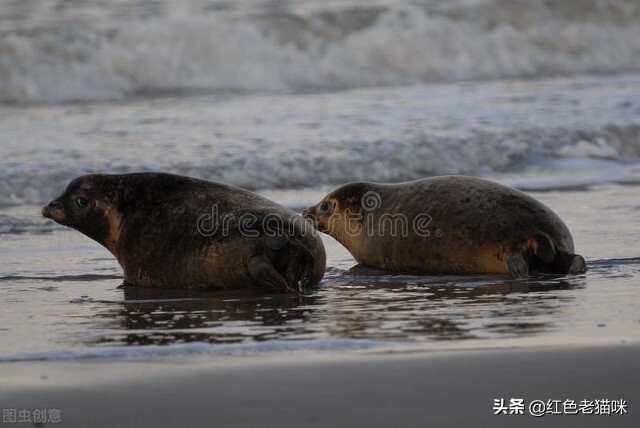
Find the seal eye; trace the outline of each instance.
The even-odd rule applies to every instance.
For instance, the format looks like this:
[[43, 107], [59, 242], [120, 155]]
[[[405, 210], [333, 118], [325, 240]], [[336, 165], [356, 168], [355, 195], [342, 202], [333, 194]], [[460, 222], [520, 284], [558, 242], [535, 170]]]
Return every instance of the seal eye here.
[[328, 213], [331, 211], [332, 205], [329, 201], [323, 201], [320, 207], [320, 210], [324, 213]]
[[88, 203], [87, 199], [83, 197], [78, 197], [76, 200], [77, 205], [82, 208], [83, 208], [87, 207]]

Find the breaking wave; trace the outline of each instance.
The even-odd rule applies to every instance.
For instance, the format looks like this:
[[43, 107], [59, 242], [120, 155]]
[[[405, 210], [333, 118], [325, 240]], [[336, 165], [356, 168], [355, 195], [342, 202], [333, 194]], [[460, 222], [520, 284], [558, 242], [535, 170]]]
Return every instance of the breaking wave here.
[[496, 0], [337, 2], [289, 2], [283, 6], [241, 8], [242, 2], [222, 8], [195, 1], [187, 3], [192, 6], [176, 7], [176, 2], [166, 0], [155, 3], [154, 11], [119, 12], [127, 1], [110, 3], [105, 10], [74, 17], [57, 10], [25, 10], [21, 20], [2, 22], [7, 30], [0, 32], [0, 101], [8, 102], [56, 103], [69, 101], [116, 100], [142, 93], [221, 91], [295, 91], [326, 90], [379, 85], [398, 85], [430, 81], [541, 76], [560, 73], [611, 72], [640, 69], [640, 3], [633, 0], [530, 0], [524, 1]]
[[[302, 188], [339, 185], [351, 181], [398, 182], [445, 174], [490, 175], [517, 172], [520, 180], [510, 184], [529, 189], [592, 184], [600, 182], [640, 182], [640, 124], [610, 125], [591, 131], [580, 129], [533, 129], [515, 130], [503, 133], [478, 132], [472, 138], [423, 135], [401, 140], [315, 142], [288, 148], [286, 157], [277, 143], [262, 144], [259, 155], [247, 152], [240, 147], [236, 150], [213, 146], [203, 161], [174, 161], [166, 158], [164, 151], [149, 152], [145, 163], [114, 166], [112, 158], [106, 158], [99, 163], [95, 159], [69, 158], [66, 163], [52, 163], [44, 167], [38, 164], [21, 163], [13, 168], [0, 166], [0, 207], [24, 204], [44, 204], [63, 190], [71, 179], [89, 172], [120, 173], [154, 170], [192, 176], [232, 184], [252, 190]], [[0, 217], [0, 232], [19, 232], [27, 227]], [[532, 181], [527, 182], [527, 170]]]

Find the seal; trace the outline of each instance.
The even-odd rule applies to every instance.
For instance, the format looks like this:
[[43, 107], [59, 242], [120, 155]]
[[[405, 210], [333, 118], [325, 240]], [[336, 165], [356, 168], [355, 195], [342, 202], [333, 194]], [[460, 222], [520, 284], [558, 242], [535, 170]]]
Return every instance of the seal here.
[[523, 278], [534, 272], [555, 274], [582, 273], [586, 271], [586, 263], [582, 256], [574, 254], [574, 241], [566, 225], [553, 211], [532, 197], [520, 191], [488, 180], [463, 176], [438, 176], [410, 182], [391, 184], [356, 182], [347, 184], [330, 193], [318, 204], [304, 211], [303, 215], [319, 230], [332, 236], [347, 248], [359, 264], [370, 267], [401, 272], [458, 274], [473, 273], [509, 273], [516, 278]]
[[64, 193], [42, 209], [43, 216], [77, 230], [106, 247], [116, 258], [124, 271], [125, 285], [174, 288], [230, 288], [252, 286], [265, 286], [285, 291], [299, 290], [319, 282], [324, 274], [326, 255], [320, 236], [302, 216], [252, 192], [233, 186], [165, 173], [135, 173], [118, 175], [94, 174], [78, 177], [69, 184]]

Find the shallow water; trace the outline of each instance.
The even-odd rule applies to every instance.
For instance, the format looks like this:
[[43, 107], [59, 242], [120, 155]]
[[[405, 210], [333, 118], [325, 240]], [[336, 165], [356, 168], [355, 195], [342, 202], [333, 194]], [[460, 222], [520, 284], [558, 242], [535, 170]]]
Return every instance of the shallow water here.
[[[257, 290], [239, 290], [219, 292], [118, 288], [122, 281], [120, 268], [107, 251], [79, 233], [55, 227], [51, 230], [3, 235], [0, 248], [3, 266], [0, 291], [3, 308], [2, 360], [76, 358], [203, 353], [246, 353], [299, 350], [349, 350], [366, 348], [434, 350], [462, 347], [542, 346], [556, 344], [615, 343], [640, 340], [640, 232], [635, 226], [640, 220], [640, 190], [638, 186], [608, 184], [585, 190], [537, 192], [531, 193], [562, 215], [576, 238], [576, 249], [588, 259], [589, 273], [576, 276], [550, 276], [516, 281], [500, 275], [459, 276], [417, 276], [389, 274], [366, 269], [349, 269], [355, 264], [346, 250], [330, 238], [325, 239], [328, 252], [328, 272], [320, 286], [298, 294], [283, 294]], [[301, 199], [319, 196], [319, 191], [306, 191]]]

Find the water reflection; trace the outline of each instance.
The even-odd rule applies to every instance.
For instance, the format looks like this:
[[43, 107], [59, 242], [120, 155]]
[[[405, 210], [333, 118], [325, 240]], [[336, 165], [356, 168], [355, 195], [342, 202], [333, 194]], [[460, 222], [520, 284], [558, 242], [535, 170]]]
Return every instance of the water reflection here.
[[125, 298], [118, 302], [104, 302], [96, 314], [101, 334], [89, 337], [89, 342], [107, 345], [140, 345], [194, 342], [221, 343], [247, 343], [270, 340], [356, 339], [413, 342], [511, 337], [541, 333], [554, 329], [561, 318], [561, 312], [570, 306], [576, 294], [565, 291], [584, 286], [584, 277], [560, 278], [553, 277], [527, 281], [518, 281], [487, 276], [471, 277], [434, 277], [382, 276], [368, 272], [343, 274], [340, 278], [330, 276], [323, 286], [300, 295], [270, 293], [260, 290], [205, 291], [128, 288], [121, 290]]
[[171, 290], [132, 288], [123, 288], [124, 300], [117, 308], [110, 307], [99, 314], [101, 319], [114, 321], [118, 325], [109, 325], [110, 329], [122, 332], [100, 337], [99, 343], [137, 345], [181, 343], [197, 341], [213, 343], [240, 343], [248, 340], [261, 341], [286, 337], [299, 337], [308, 333], [305, 324], [306, 311], [299, 308], [317, 306], [318, 295], [274, 294], [252, 289], [223, 291]]

